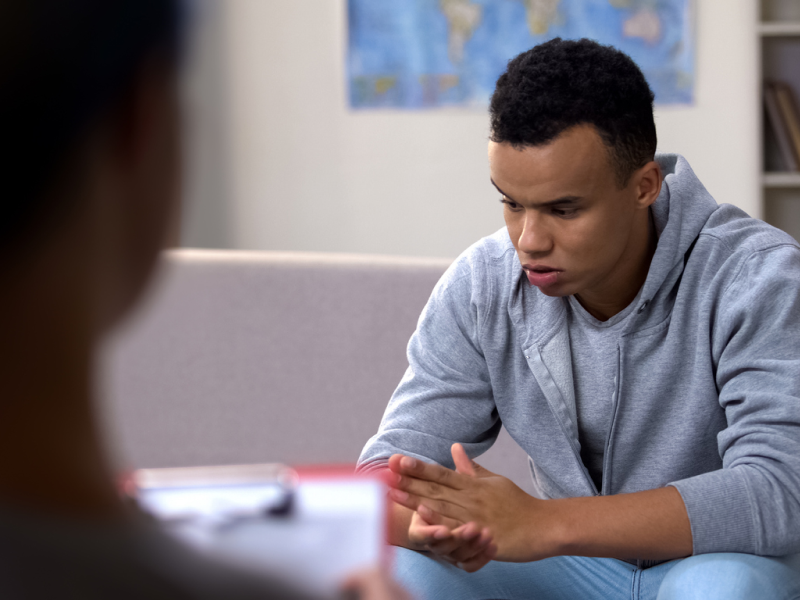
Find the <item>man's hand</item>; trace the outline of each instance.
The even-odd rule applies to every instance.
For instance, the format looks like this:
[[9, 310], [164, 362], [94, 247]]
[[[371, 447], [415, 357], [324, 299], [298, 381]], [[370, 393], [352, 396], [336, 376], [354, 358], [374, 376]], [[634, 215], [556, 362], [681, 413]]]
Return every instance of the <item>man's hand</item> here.
[[[499, 560], [526, 562], [553, 555], [543, 531], [535, 545], [530, 543], [531, 532], [545, 528], [537, 526], [546, 522], [546, 503], [531, 497], [506, 478], [495, 474], [479, 466], [470, 459], [460, 444], [454, 444], [452, 450], [456, 471], [400, 455], [391, 456], [388, 466], [392, 472], [390, 497], [396, 502], [416, 512], [409, 530], [409, 538], [413, 540], [412, 535], [444, 536], [442, 527], [449, 530], [453, 539], [443, 539], [437, 547], [447, 556], [466, 533], [480, 540], [493, 539]], [[435, 551], [429, 540], [427, 545]]]
[[498, 549], [495, 559], [513, 562], [526, 562], [558, 555], [573, 555], [620, 558], [673, 559], [691, 555], [693, 547], [691, 527], [685, 505], [677, 489], [669, 486], [656, 489], [609, 496], [579, 497], [551, 500], [539, 500], [528, 495], [508, 479], [490, 472], [471, 461], [460, 444], [454, 444], [452, 450], [456, 471], [399, 455], [393, 455], [388, 462], [392, 473], [390, 495], [396, 503], [417, 512], [421, 519], [430, 526], [443, 525], [450, 528], [449, 523], [473, 523], [489, 530]]
[[424, 520], [417, 511], [413, 513], [409, 530], [409, 539], [413, 544], [420, 546], [433, 553], [442, 559], [468, 572], [475, 572], [484, 566], [494, 558], [497, 552], [497, 547], [493, 542], [491, 531], [487, 528], [482, 528], [474, 523], [459, 524], [452, 520], [442, 518], [439, 525], [431, 525]]

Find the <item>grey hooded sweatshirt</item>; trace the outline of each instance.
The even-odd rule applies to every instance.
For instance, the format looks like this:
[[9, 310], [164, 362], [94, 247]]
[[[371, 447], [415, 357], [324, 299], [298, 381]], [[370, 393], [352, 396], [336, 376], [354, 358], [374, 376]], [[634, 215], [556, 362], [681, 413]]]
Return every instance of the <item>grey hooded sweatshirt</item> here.
[[358, 462], [361, 470], [383, 469], [390, 454], [401, 453], [452, 467], [450, 444], [460, 441], [474, 458], [491, 447], [503, 423], [514, 440], [528, 453], [536, 494], [544, 499], [628, 493], [672, 485], [681, 493], [690, 519], [694, 554], [728, 551], [774, 556], [800, 552], [800, 247], [791, 237], [730, 205], [717, 205], [680, 155], [658, 155], [665, 178], [660, 196], [651, 208], [658, 235], [658, 245], [636, 307], [620, 337], [617, 352], [616, 396], [604, 454], [602, 490], [598, 491], [581, 461], [565, 298], [547, 297], [528, 283], [505, 228], [473, 245], [452, 264], [435, 288], [408, 346], [409, 367], [390, 401], [377, 434], [368, 441]]

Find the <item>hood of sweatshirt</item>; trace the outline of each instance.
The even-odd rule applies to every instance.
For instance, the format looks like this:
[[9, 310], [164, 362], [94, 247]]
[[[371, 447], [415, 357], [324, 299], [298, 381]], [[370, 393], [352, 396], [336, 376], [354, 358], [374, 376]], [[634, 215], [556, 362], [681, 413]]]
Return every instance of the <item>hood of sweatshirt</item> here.
[[[711, 215], [719, 206], [696, 176], [688, 163], [682, 156], [675, 154], [658, 154], [656, 158], [664, 177], [661, 191], [651, 209], [658, 237], [658, 243], [641, 294], [640, 309], [649, 308], [647, 312], [661, 314], [671, 308], [673, 291], [679, 282], [686, 261], [696, 239]], [[674, 198], [691, 198], [691, 202], [670, 202]]]

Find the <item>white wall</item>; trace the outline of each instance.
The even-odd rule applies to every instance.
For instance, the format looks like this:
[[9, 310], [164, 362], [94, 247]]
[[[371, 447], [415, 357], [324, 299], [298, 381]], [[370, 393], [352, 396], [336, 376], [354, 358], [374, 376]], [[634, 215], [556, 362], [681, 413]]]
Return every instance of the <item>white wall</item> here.
[[220, 0], [193, 0], [198, 8], [190, 29], [189, 49], [186, 54], [184, 96], [186, 109], [185, 160], [187, 173], [181, 224], [181, 240], [183, 244], [207, 247], [235, 247], [232, 217], [232, 192], [230, 182], [230, 154], [227, 150], [228, 144], [233, 142], [232, 132], [229, 127], [229, 90], [226, 85], [227, 61], [227, 40], [225, 36], [226, 8], [229, 4]]
[[762, 218], [760, 177], [761, 171], [760, 129], [761, 93], [758, 42], [755, 25], [758, 19], [758, 3], [754, 0], [696, 0], [696, 73], [695, 104], [690, 107], [660, 107], [655, 111], [660, 150], [679, 152], [687, 158], [698, 176], [718, 201], [735, 204], [754, 217]]
[[[503, 225], [496, 193], [489, 184], [486, 160], [487, 115], [483, 112], [450, 109], [424, 112], [347, 110], [344, 67], [346, 35], [346, 0], [224, 0], [224, 18], [221, 22], [224, 56], [221, 85], [227, 94], [222, 113], [223, 125], [215, 135], [206, 134], [205, 144], [224, 149], [215, 165], [206, 161], [203, 178], [216, 169], [225, 175], [224, 192], [218, 192], [225, 207], [225, 216], [190, 207], [194, 225], [184, 228], [187, 245], [215, 245], [208, 236], [215, 227], [203, 224], [205, 211], [228, 230], [217, 238], [236, 248], [356, 252], [454, 257], [475, 240]], [[697, 0], [697, 74], [695, 106], [657, 109], [656, 117], [661, 149], [684, 153], [716, 199], [736, 204], [760, 217], [757, 47], [755, 34], [756, 0]], [[202, 134], [194, 142], [202, 148]]]

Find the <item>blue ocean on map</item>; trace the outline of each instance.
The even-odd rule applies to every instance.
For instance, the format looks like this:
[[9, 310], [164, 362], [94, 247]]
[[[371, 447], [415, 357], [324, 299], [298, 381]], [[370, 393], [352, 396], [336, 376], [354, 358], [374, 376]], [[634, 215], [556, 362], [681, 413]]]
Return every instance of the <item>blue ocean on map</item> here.
[[630, 55], [644, 72], [659, 104], [688, 104], [693, 101], [694, 79], [694, 52], [692, 0], [348, 0], [348, 42], [347, 73], [350, 106], [356, 109], [388, 108], [419, 109], [453, 106], [486, 108], [498, 77], [505, 70], [508, 60], [537, 44], [556, 37], [568, 39], [590, 38], [613, 46]]

